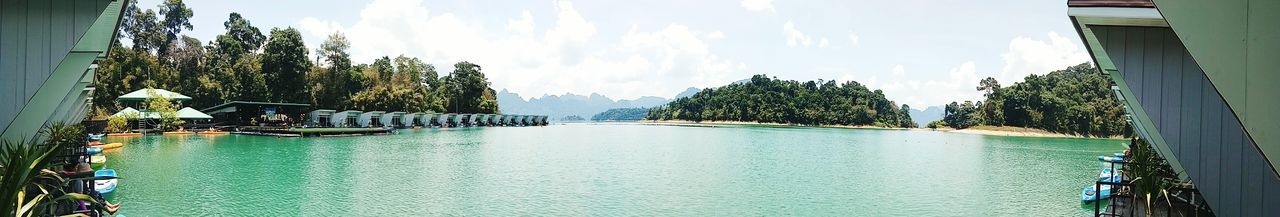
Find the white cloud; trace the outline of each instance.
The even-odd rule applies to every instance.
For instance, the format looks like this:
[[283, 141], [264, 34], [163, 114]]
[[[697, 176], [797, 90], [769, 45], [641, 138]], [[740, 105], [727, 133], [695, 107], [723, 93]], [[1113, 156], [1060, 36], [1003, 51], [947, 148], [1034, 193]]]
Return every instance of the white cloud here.
[[849, 31], [848, 36], [850, 40], [851, 44], [851, 47], [855, 47], [859, 45], [859, 36], [852, 31]]
[[749, 11], [766, 11], [772, 13], [776, 12], [772, 2], [774, 0], [744, 0], [740, 2], [741, 6]]
[[[981, 94], [974, 89], [979, 79], [976, 72], [976, 63], [968, 61], [954, 67], [949, 70], [946, 77], [933, 77], [922, 79], [912, 79], [906, 76], [899, 76], [906, 74], [905, 68], [900, 64], [893, 66], [890, 79], [883, 79], [879, 76], [859, 77], [847, 73], [838, 80], [845, 81], [851, 80], [860, 82], [869, 88], [882, 90], [888, 99], [894, 100], [899, 104], [907, 104], [913, 108], [924, 109], [930, 106], [940, 106], [953, 101], [975, 101], [983, 99]], [[916, 74], [927, 74], [925, 73], [912, 73]]]
[[806, 35], [795, 27], [794, 23], [788, 20], [783, 26], [783, 31], [786, 36], [787, 45], [790, 47], [794, 47], [801, 46], [807, 47], [811, 46], [812, 42], [813, 41], [811, 37]]
[[[614, 98], [633, 98], [652, 95], [665, 97], [690, 86], [718, 86], [731, 81], [745, 72], [745, 64], [723, 58], [712, 53], [706, 40], [723, 37], [724, 32], [700, 32], [679, 24], [671, 24], [655, 31], [645, 31], [636, 25], [619, 38], [599, 38], [594, 23], [581, 15], [570, 1], [554, 2], [553, 22], [539, 33], [534, 13], [526, 11], [508, 18], [506, 23], [495, 27], [485, 26], [482, 22], [464, 20], [448, 12], [431, 13], [421, 0], [375, 0], [366, 6], [355, 23], [346, 25], [311, 17], [299, 21], [301, 28], [313, 38], [323, 38], [335, 31], [344, 31], [351, 42], [353, 62], [367, 62], [379, 56], [405, 55], [420, 58], [435, 65], [445, 74], [452, 70], [451, 64], [460, 61], [468, 61], [481, 65], [495, 89], [507, 89], [525, 96], [535, 96], [550, 93], [602, 93]], [[591, 43], [600, 40], [607, 43]]]
[[725, 34], [723, 32], [719, 31], [715, 31], [710, 33], [706, 36], [706, 38], [711, 39], [721, 39], [725, 38]]
[[506, 28], [507, 30], [518, 34], [527, 35], [532, 34], [534, 30], [535, 24], [532, 15], [530, 11], [524, 10], [521, 15], [521, 19], [517, 20], [513, 20], [509, 19]]
[[1061, 69], [1085, 62], [1090, 61], [1090, 57], [1085, 50], [1078, 46], [1079, 43], [1062, 36], [1055, 32], [1048, 32], [1048, 42], [1026, 37], [1019, 37], [1012, 39], [1006, 52], [1001, 56], [1005, 64], [997, 78], [1002, 85], [1007, 86], [1022, 81], [1025, 76], [1032, 74], [1046, 74], [1051, 71]]
[[828, 38], [824, 37], [823, 36], [820, 40], [819, 45], [820, 48], [825, 48], [830, 46], [830, 42]]

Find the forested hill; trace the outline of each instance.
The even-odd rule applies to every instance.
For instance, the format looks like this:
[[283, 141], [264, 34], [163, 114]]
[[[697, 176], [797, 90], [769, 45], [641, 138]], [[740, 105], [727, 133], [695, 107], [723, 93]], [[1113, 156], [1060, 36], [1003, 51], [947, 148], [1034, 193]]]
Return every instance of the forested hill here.
[[[104, 117], [124, 108], [115, 101], [119, 95], [145, 88], [158, 88], [178, 92], [193, 98], [182, 105], [201, 109], [235, 100], [300, 103], [312, 104], [316, 108], [344, 110], [476, 113], [497, 113], [499, 105], [480, 65], [464, 61], [455, 63], [453, 72], [437, 72], [435, 66], [417, 58], [400, 55], [395, 57], [387, 56], [370, 60], [356, 60], [349, 57], [350, 43], [342, 33], [336, 32], [326, 38], [316, 47], [307, 47], [299, 31], [291, 27], [259, 27], [237, 12], [230, 12], [221, 26], [194, 26], [189, 20], [198, 9], [189, 8], [180, 0], [163, 1], [154, 8], [130, 0], [118, 30], [120, 35], [95, 75], [93, 97], [93, 116]], [[194, 29], [225, 32], [213, 38], [199, 39], [183, 34]]]
[[977, 102], [950, 103], [945, 107], [946, 115], [942, 121], [945, 125], [957, 128], [966, 128], [977, 125], [1012, 126], [1041, 129], [1057, 133], [1101, 137], [1107, 137], [1130, 134], [1128, 125], [1124, 117], [1125, 111], [1110, 89], [1111, 81], [1091, 64], [1084, 63], [1061, 70], [1054, 71], [1042, 76], [1034, 74], [1026, 77], [1024, 81], [1008, 87], [1001, 87], [995, 79], [991, 78], [982, 79], [976, 90], [985, 92], [985, 100]]
[[894, 127], [913, 127], [917, 125], [908, 114], [910, 109], [906, 104], [900, 106], [886, 98], [881, 90], [869, 90], [863, 85], [853, 81], [838, 84], [834, 81], [809, 81], [781, 80], [763, 75], [756, 75], [744, 82], [736, 82], [722, 87], [705, 89], [691, 96], [678, 99], [663, 106], [652, 108], [645, 119], [652, 120], [725, 121], [736, 121], [812, 125], [838, 125]]
[[610, 109], [592, 116], [591, 121], [636, 121], [643, 120], [648, 113], [648, 109], [644, 108], [613, 108], [615, 109]]

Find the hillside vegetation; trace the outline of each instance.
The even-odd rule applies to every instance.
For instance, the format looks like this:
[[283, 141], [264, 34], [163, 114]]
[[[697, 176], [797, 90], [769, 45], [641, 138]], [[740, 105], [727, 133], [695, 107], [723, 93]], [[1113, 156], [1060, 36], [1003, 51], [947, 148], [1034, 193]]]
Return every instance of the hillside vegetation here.
[[959, 129], [981, 125], [1002, 126], [1010, 126], [1039, 129], [1055, 133], [1099, 137], [1109, 137], [1132, 134], [1124, 116], [1124, 109], [1111, 90], [1111, 81], [1097, 69], [1087, 62], [1064, 69], [1051, 72], [1045, 75], [1029, 75], [1022, 81], [1008, 87], [1003, 87], [993, 78], [982, 79], [976, 90], [985, 92], [985, 100], [976, 102], [952, 102], [945, 107], [945, 117], [939, 124]]
[[900, 106], [886, 98], [881, 90], [870, 90], [860, 83], [852, 81], [838, 84], [834, 81], [808, 81], [782, 80], [761, 75], [756, 75], [745, 82], [737, 82], [726, 86], [705, 89], [691, 96], [678, 99], [663, 106], [652, 108], [645, 118], [649, 120], [726, 121], [774, 123], [821, 126], [828, 125], [898, 127], [916, 127], [909, 114], [910, 108], [905, 104]]

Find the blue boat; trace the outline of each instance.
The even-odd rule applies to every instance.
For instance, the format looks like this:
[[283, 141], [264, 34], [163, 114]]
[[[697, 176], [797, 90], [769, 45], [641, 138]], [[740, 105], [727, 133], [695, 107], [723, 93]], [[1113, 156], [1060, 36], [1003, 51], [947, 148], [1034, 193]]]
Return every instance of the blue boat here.
[[1120, 163], [1124, 162], [1124, 157], [1108, 156], [1099, 156], [1098, 159], [1100, 161], [1107, 162]]
[[1118, 170], [1114, 170], [1111, 168], [1105, 168], [1100, 172], [1099, 176], [1098, 181], [1107, 182], [1118, 182], [1122, 180], [1122, 174], [1117, 171]]
[[1124, 153], [1113, 153], [1113, 156], [1122, 158], [1126, 157], [1126, 154]]
[[1089, 203], [1094, 202], [1099, 200], [1108, 199], [1111, 193], [1111, 185], [1100, 185], [1101, 193], [1098, 193], [1096, 188], [1092, 185], [1085, 188], [1084, 188], [1081, 194], [1082, 203], [1088, 204]]
[[117, 186], [117, 176], [116, 172], [112, 169], [106, 169], [102, 170], [99, 170], [94, 173], [96, 180], [94, 181], [95, 189], [98, 193], [103, 194], [108, 194], [113, 192]]
[[92, 155], [93, 154], [97, 154], [102, 152], [104, 148], [100, 147], [89, 147], [85, 149], [87, 153]]

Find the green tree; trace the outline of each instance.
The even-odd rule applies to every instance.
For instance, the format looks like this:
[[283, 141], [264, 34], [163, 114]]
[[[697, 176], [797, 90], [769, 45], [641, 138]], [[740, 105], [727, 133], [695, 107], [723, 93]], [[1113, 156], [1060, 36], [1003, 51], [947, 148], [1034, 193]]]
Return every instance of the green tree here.
[[311, 69], [311, 63], [308, 57], [308, 50], [305, 46], [300, 33], [295, 28], [272, 28], [270, 39], [263, 51], [261, 64], [266, 83], [271, 84], [269, 100], [280, 102], [310, 102], [307, 85], [306, 74]]
[[1002, 87], [991, 78], [983, 79], [977, 87], [977, 91], [984, 91], [985, 101], [980, 101], [972, 105], [978, 110], [976, 114], [968, 111], [967, 103], [963, 105], [950, 103], [944, 121], [950, 126], [957, 128], [964, 128], [980, 124], [985, 125], [1001, 125], [1041, 129], [1052, 132], [1068, 134], [1104, 137], [1130, 134], [1128, 124], [1124, 120], [1124, 109], [1110, 91], [1111, 81], [1104, 75], [1087, 62], [1043, 75], [1028, 75], [1023, 81], [1007, 87]]
[[894, 102], [886, 99], [882, 91], [877, 90], [873, 91], [858, 83], [851, 81], [839, 84], [834, 81], [800, 81], [772, 79], [764, 75], [755, 75], [746, 82], [740, 82], [716, 88], [705, 89], [689, 97], [681, 98], [662, 106], [650, 109], [645, 119], [654, 120], [680, 120], [701, 121], [705, 120], [728, 121], [742, 121], [810, 125], [849, 125], [895, 127], [907, 127], [902, 123], [909, 122], [910, 116]]
[[324, 64], [325, 68], [313, 68], [313, 73], [309, 75], [314, 102], [319, 107], [341, 109], [348, 109], [347, 103], [351, 95], [360, 91], [359, 75], [353, 70], [348, 52], [351, 43], [339, 32], [335, 32], [326, 39], [316, 51], [317, 57], [324, 59], [317, 64]]
[[445, 107], [449, 112], [456, 113], [498, 113], [496, 99], [487, 79], [481, 71], [483, 69], [478, 65], [463, 61], [455, 64], [455, 70], [445, 78], [444, 91], [446, 94], [448, 103]]
[[181, 105], [170, 98], [161, 94], [159, 94], [153, 89], [148, 89], [147, 91], [148, 97], [145, 102], [147, 105], [147, 110], [158, 115], [160, 119], [159, 129], [164, 130], [169, 130], [174, 129], [184, 124], [184, 121], [177, 117], [177, 110]]
[[184, 30], [193, 30], [193, 25], [188, 21], [194, 14], [192, 10], [185, 5], [182, 0], [166, 0], [159, 5], [159, 14], [164, 16], [164, 19], [161, 21], [160, 30], [164, 36], [164, 46], [160, 48], [158, 53], [162, 56], [168, 53], [169, 47], [167, 45], [178, 39], [179, 34]]
[[250, 53], [260, 48], [265, 41], [266, 38], [257, 27], [252, 26], [250, 22], [242, 17], [239, 13], [233, 12], [229, 14], [228, 20], [224, 22], [224, 26], [227, 32], [222, 35], [217, 36], [215, 42], [218, 53], [222, 55], [221, 57], [229, 62], [233, 63], [242, 55]]
[[155, 51], [166, 44], [166, 39], [159, 25], [157, 15], [154, 10], [148, 9], [143, 11], [136, 7], [136, 3], [131, 3], [126, 12], [123, 24], [121, 26], [123, 33], [131, 39], [133, 49], [138, 50]]

